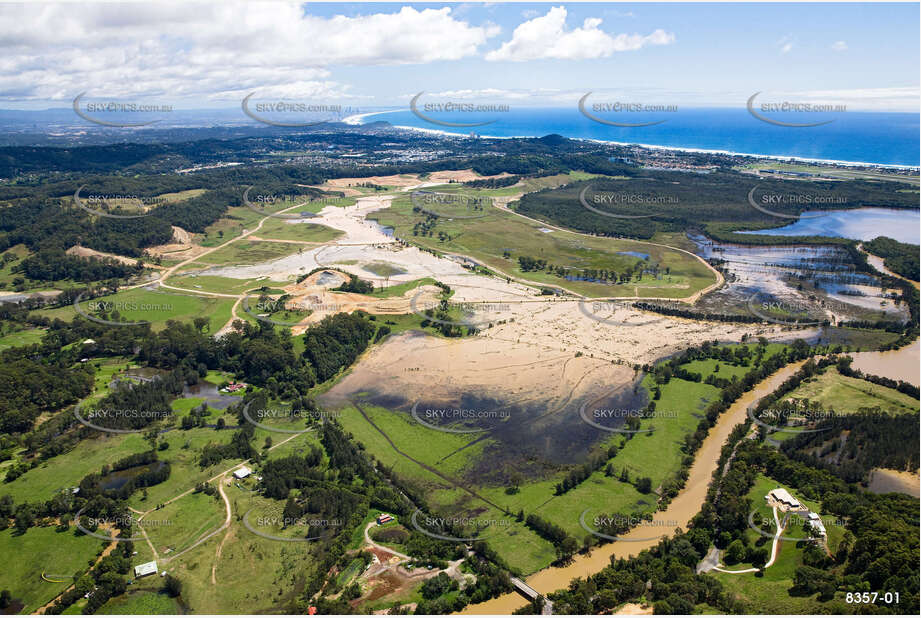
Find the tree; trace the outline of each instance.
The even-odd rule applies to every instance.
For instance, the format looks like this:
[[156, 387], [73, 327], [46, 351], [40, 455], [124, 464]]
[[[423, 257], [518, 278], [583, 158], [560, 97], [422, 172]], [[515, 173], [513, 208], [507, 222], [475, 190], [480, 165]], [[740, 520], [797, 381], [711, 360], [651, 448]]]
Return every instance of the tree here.
[[762, 568], [767, 563], [769, 556], [769, 551], [767, 547], [762, 547], [758, 548], [751, 548], [748, 552], [748, 560], [755, 568]]
[[35, 515], [32, 507], [27, 504], [23, 504], [16, 508], [15, 527], [19, 534], [24, 534], [33, 524], [35, 520]]
[[736, 539], [729, 545], [726, 551], [725, 559], [727, 564], [735, 564], [742, 561], [746, 555], [746, 547], [740, 539]]
[[562, 541], [559, 546], [559, 553], [561, 558], [570, 558], [579, 548], [579, 542], [573, 537], [567, 535]]
[[168, 573], [164, 582], [164, 587], [163, 589], [169, 596], [174, 598], [180, 596], [182, 592], [182, 583], [180, 579]]
[[647, 477], [641, 477], [636, 479], [636, 486], [637, 490], [641, 493], [646, 494], [650, 493], [652, 489], [652, 482], [651, 478]]

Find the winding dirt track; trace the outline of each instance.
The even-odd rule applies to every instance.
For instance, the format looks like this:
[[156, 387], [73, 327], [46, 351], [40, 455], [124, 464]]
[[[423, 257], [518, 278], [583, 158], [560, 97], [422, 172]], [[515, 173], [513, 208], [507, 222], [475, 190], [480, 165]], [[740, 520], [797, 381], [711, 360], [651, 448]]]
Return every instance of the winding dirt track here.
[[168, 563], [200, 545], [230, 526], [232, 517], [232, 509], [228, 498], [225, 493], [223, 480], [226, 473], [217, 480], [218, 491], [224, 503], [226, 513], [224, 522], [220, 527], [201, 537], [193, 544], [179, 552], [162, 560], [164, 564]]
[[[272, 216], [268, 215], [259, 220], [256, 226], [225, 242], [186, 259], [161, 271], [156, 279], [122, 288], [131, 289], [154, 286], [188, 294], [194, 294], [216, 298], [233, 298], [237, 300], [231, 311], [231, 319], [217, 331], [216, 336], [226, 333], [235, 319], [239, 318], [237, 310], [245, 294], [231, 294], [183, 288], [168, 284], [167, 280], [180, 269], [210, 254], [226, 247], [245, 238], [250, 238], [273, 243], [273, 239], [265, 239], [255, 235]], [[722, 274], [701, 257], [684, 249], [664, 244], [644, 241], [634, 241], [642, 244], [661, 247], [683, 253], [691, 256], [703, 264], [715, 276], [716, 282], [686, 298], [653, 297], [647, 296], [619, 297], [598, 297], [599, 299], [626, 300], [663, 300], [678, 301], [693, 304], [702, 296], [722, 286], [725, 282]], [[516, 212], [503, 205], [496, 205], [496, 208], [540, 225], [563, 232], [591, 238], [596, 238], [589, 234], [569, 230]], [[493, 267], [496, 272], [508, 279], [533, 288], [549, 287], [560, 288], [555, 285], [537, 282], [511, 275]], [[319, 247], [349, 245], [348, 236], [344, 239], [324, 243], [300, 243]], [[412, 186], [401, 187], [401, 192], [422, 188], [433, 183], [419, 183]], [[301, 203], [272, 214], [276, 215], [305, 206]], [[460, 257], [474, 260], [471, 256], [456, 254]], [[380, 199], [389, 196], [370, 196]], [[577, 298], [585, 298], [581, 295], [574, 294]], [[363, 242], [355, 244], [369, 244]]]
[[410, 556], [406, 555], [388, 547], [386, 547], [375, 542], [369, 535], [369, 530], [376, 525], [376, 521], [370, 521], [364, 529], [364, 539], [366, 544], [383, 552], [390, 553], [404, 560], [413, 560]]
[[[49, 602], [33, 611], [31, 615], [37, 615], [42, 614], [54, 604], [59, 599], [66, 593], [75, 587], [76, 581], [66, 588]], [[90, 569], [94, 567], [104, 558], [110, 554], [116, 548], [118, 541], [114, 540], [115, 534], [116, 533], [115, 529], [111, 529], [110, 534], [113, 539], [105, 549], [100, 554]]]
[[[777, 531], [773, 537], [771, 555], [770, 559], [764, 564], [764, 570], [773, 565], [777, 557], [780, 540], [784, 527], [778, 519], [777, 508], [775, 504], [773, 507], [773, 515]], [[758, 572], [761, 569], [755, 568], [751, 568], [739, 570], [728, 570], [714, 566], [713, 570], [725, 573], [738, 574]], [[784, 525], [787, 520], [787, 516], [784, 517]]]

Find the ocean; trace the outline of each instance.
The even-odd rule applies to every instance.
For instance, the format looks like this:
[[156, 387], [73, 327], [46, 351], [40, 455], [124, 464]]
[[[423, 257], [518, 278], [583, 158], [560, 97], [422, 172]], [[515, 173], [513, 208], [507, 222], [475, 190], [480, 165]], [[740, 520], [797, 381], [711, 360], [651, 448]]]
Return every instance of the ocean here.
[[745, 109], [680, 109], [676, 112], [596, 114], [606, 119], [632, 123], [666, 121], [652, 126], [626, 128], [606, 125], [587, 118], [576, 108], [512, 108], [508, 111], [487, 113], [445, 112], [425, 112], [419, 104], [421, 113], [440, 121], [458, 123], [492, 122], [480, 127], [448, 127], [421, 119], [407, 108], [354, 116], [346, 121], [363, 124], [383, 120], [396, 126], [468, 136], [472, 132], [484, 137], [538, 137], [550, 134], [558, 134], [566, 137], [684, 149], [797, 158], [797, 159], [916, 167], [920, 164], [919, 115], [915, 113], [845, 112], [782, 114], [784, 122], [814, 122], [833, 120], [830, 124], [813, 127], [783, 127], [758, 120]]

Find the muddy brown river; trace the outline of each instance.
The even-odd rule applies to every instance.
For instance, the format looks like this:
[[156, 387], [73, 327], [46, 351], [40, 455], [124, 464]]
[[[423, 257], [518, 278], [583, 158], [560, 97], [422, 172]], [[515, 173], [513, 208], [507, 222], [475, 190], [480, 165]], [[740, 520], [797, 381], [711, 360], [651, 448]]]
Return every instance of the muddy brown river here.
[[850, 354], [855, 359], [851, 366], [855, 369], [859, 369], [865, 373], [872, 374], [908, 382], [919, 387], [919, 367], [921, 367], [921, 348], [919, 344], [920, 340], [916, 340], [911, 344], [896, 350], [881, 352], [862, 352]]
[[[747, 408], [780, 386], [782, 382], [795, 373], [805, 361], [801, 361], [784, 367], [737, 400], [719, 419], [696, 454], [685, 487], [663, 512], [655, 513], [655, 521], [677, 521], [685, 530], [690, 521], [699, 511], [703, 503], [723, 445], [734, 427], [745, 420]], [[610, 557], [630, 557], [657, 544], [659, 540], [643, 540], [649, 536], [648, 527], [639, 527], [624, 535], [621, 540], [596, 548], [588, 555], [579, 555], [568, 566], [547, 568], [533, 574], [525, 580], [527, 584], [543, 595], [567, 587], [572, 578], [585, 577], [598, 572], [609, 564]], [[917, 385], [919, 370], [919, 340], [898, 350], [885, 352], [865, 352], [854, 354], [854, 366], [865, 372], [908, 381]], [[527, 602], [516, 593], [508, 594], [464, 609], [463, 614], [509, 614]]]
[[[686, 485], [681, 492], [669, 505], [666, 510], [653, 515], [656, 521], [677, 521], [684, 530], [692, 518], [698, 513], [703, 502], [723, 445], [734, 427], [745, 420], [747, 407], [776, 389], [805, 362], [801, 361], [783, 368], [762, 382], [754, 389], [746, 393], [721, 415], [695, 456]], [[577, 555], [571, 564], [563, 567], [550, 567], [537, 572], [526, 578], [526, 583], [540, 593], [547, 594], [566, 587], [573, 578], [585, 577], [598, 572], [609, 565], [610, 556], [629, 557], [656, 545], [659, 539], [649, 540], [649, 528], [641, 526], [624, 535], [621, 540], [596, 548], [588, 555]], [[509, 593], [491, 600], [465, 608], [461, 613], [468, 614], [509, 614], [526, 603], [523, 597], [515, 593]]]

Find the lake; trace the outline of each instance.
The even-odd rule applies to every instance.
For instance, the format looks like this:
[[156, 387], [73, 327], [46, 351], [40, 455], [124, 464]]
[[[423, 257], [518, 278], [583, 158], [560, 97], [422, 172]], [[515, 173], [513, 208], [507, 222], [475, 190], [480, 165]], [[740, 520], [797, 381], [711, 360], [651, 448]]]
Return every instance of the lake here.
[[789, 225], [769, 230], [748, 231], [739, 233], [785, 236], [817, 236], [840, 237], [864, 241], [868, 241], [880, 236], [886, 236], [905, 243], [919, 244], [919, 224], [921, 220], [918, 210], [912, 210], [881, 208], [861, 208], [857, 209], [825, 211], [826, 216], [819, 216], [823, 211], [807, 211], [803, 213], [804, 217]]

